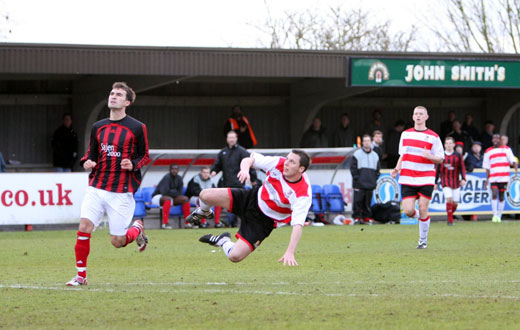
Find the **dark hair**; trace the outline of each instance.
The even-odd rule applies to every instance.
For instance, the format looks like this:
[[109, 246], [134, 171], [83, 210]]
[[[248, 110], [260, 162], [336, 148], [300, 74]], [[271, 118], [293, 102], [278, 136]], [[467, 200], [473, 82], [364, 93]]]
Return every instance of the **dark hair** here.
[[451, 136], [449, 136], [445, 138], [445, 142], [449, 141], [447, 140], [452, 140], [453, 144], [454, 143], [456, 142], [454, 138]]
[[489, 120], [486, 120], [484, 123], [484, 125], [490, 124], [494, 125], [493, 121]]
[[72, 120], [72, 114], [69, 112], [67, 112], [62, 115], [62, 120], [66, 118], [64, 117], [68, 117], [67, 116], [71, 118]]
[[126, 82], [116, 82], [112, 85], [112, 89], [122, 89], [126, 91], [126, 98], [131, 104], [135, 102], [136, 96], [136, 95], [132, 88], [128, 86]]
[[372, 138], [370, 134], [363, 134], [362, 139], [362, 140], [366, 137], [370, 138], [372, 141]]
[[341, 117], [346, 116], [344, 117], [350, 118], [350, 117], [348, 113], [344, 113], [341, 115]]
[[311, 162], [310, 157], [305, 151], [297, 149], [293, 149], [291, 152], [299, 156], [300, 158], [300, 166], [303, 166], [304, 168], [304, 172], [307, 170], [310, 165]]
[[175, 167], [179, 168], [178, 167], [178, 165], [174, 163], [170, 164], [170, 167], [169, 168], [171, 169]]
[[202, 166], [201, 169], [201, 171], [206, 169], [210, 170], [210, 167], [208, 166]]
[[394, 123], [394, 127], [401, 126], [405, 126], [405, 122], [402, 120], [398, 120]]
[[378, 134], [384, 135], [383, 134], [383, 132], [379, 130], [374, 130], [372, 134], [372, 137]]

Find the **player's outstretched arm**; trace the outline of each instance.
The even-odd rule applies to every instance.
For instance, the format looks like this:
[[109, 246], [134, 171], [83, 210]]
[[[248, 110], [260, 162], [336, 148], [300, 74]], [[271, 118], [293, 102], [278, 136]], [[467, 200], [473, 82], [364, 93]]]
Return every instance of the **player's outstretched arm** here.
[[277, 261], [279, 262], [283, 262], [283, 265], [294, 266], [298, 266], [298, 264], [295, 259], [294, 254], [297, 246], [300, 240], [302, 233], [302, 225], [294, 225], [292, 228], [292, 232], [290, 240], [289, 245], [283, 256]]
[[237, 175], [238, 178], [241, 183], [245, 183], [246, 181], [250, 180], [250, 176], [249, 171], [252, 166], [253, 166], [254, 162], [254, 158], [250, 157], [247, 157], [242, 159], [240, 166], [240, 170], [238, 174]]

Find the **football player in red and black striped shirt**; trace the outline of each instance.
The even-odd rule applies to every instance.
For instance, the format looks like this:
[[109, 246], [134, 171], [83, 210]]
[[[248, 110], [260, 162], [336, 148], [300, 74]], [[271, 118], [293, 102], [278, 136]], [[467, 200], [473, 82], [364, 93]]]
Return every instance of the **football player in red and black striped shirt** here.
[[135, 207], [135, 201], [132, 194], [139, 188], [141, 177], [140, 169], [149, 158], [146, 126], [142, 123], [126, 114], [126, 108], [135, 101], [135, 93], [125, 82], [115, 82], [112, 87], [108, 100], [108, 106], [110, 110], [110, 117], [95, 123], [92, 129], [88, 151], [79, 163], [87, 170], [91, 170], [89, 177], [89, 184], [81, 208], [81, 220], [75, 247], [77, 275], [66, 284], [70, 286], [87, 285], [86, 273], [87, 261], [90, 250], [90, 239], [92, 231], [100, 224], [102, 215], [107, 212], [112, 245], [117, 248], [124, 247], [135, 240], [139, 247], [139, 251], [143, 251], [146, 247], [148, 240], [145, 234], [142, 221], [137, 220], [132, 227], [128, 228], [132, 219]]
[[437, 165], [436, 178], [436, 182], [438, 182], [440, 178], [439, 188], [442, 188], [446, 201], [446, 207], [448, 218], [448, 225], [453, 225], [453, 214], [457, 208], [460, 197], [460, 187], [465, 185], [466, 181], [466, 174], [463, 156], [454, 150], [455, 144], [453, 137], [446, 137], [444, 147], [445, 145], [445, 154], [444, 161], [440, 164]]

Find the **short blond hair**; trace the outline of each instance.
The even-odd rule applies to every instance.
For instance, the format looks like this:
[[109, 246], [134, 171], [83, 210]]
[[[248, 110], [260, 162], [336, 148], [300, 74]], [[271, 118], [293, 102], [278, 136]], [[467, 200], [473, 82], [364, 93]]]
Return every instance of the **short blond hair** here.
[[422, 106], [417, 106], [414, 108], [414, 112], [416, 110], [423, 110], [427, 113], [425, 114], [428, 114], [428, 111], [426, 107]]
[[136, 94], [131, 87], [128, 86], [126, 82], [116, 82], [112, 85], [112, 89], [122, 89], [126, 91], [126, 99], [131, 102], [131, 104], [135, 102], [136, 96]]

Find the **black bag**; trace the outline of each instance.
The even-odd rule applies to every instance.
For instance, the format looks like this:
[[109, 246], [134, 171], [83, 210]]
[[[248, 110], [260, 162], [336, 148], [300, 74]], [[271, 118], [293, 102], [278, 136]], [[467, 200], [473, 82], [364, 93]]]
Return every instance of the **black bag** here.
[[371, 208], [372, 215], [373, 219], [379, 222], [386, 223], [391, 221], [399, 223], [401, 216], [400, 206], [399, 203], [393, 202], [388, 202], [383, 204], [374, 204]]

